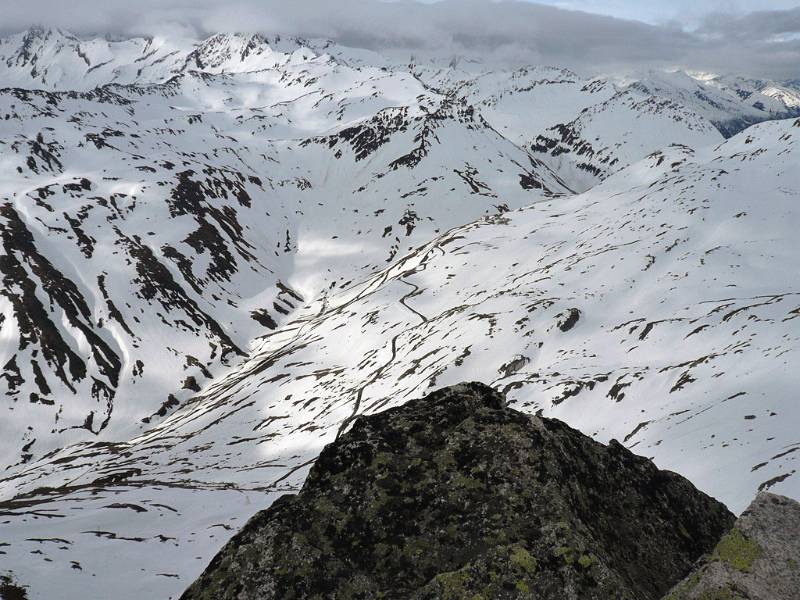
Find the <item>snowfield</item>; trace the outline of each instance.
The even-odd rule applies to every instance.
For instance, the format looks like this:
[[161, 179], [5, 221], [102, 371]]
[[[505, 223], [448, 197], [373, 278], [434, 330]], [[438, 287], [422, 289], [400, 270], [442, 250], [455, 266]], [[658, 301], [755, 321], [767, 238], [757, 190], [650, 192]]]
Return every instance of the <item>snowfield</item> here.
[[246, 519], [281, 495], [298, 489], [316, 455], [358, 416], [400, 404], [438, 387], [477, 379], [505, 392], [515, 408], [558, 418], [603, 442], [615, 438], [741, 512], [760, 488], [800, 498], [797, 391], [800, 380], [800, 285], [795, 246], [800, 192], [800, 94], [789, 85], [727, 78], [699, 79], [683, 74], [652, 74], [634, 81], [584, 78], [562, 68], [534, 67], [508, 72], [425, 64], [398, 64], [375, 54], [322, 41], [219, 35], [206, 40], [81, 40], [65, 32], [33, 30], [0, 41], [0, 380], [4, 413], [0, 425], [0, 574], [11, 573], [32, 598], [176, 598]]

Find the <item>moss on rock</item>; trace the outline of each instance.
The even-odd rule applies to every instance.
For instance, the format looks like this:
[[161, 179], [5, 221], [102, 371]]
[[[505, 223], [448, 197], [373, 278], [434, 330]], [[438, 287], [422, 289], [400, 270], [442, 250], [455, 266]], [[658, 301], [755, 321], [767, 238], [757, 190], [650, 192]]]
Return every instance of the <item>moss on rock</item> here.
[[512, 550], [510, 559], [512, 566], [520, 570], [529, 575], [533, 575], [536, 571], [538, 566], [538, 561], [524, 548], [516, 545]]
[[754, 561], [762, 556], [763, 552], [760, 546], [755, 542], [745, 537], [739, 529], [734, 529], [722, 538], [716, 547], [713, 555], [715, 559], [720, 560], [728, 564], [735, 569], [740, 571], [747, 572], [751, 570]]

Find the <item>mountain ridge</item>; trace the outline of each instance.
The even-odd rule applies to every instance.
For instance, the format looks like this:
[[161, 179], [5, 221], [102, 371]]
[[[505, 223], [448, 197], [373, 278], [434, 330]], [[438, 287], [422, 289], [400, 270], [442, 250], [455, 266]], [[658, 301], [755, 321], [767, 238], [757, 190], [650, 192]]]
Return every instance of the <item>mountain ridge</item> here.
[[662, 471], [613, 442], [606, 448], [557, 421], [526, 415], [507, 408], [504, 397], [488, 386], [473, 382], [447, 387], [383, 412], [358, 418], [350, 430], [324, 449], [297, 495], [281, 497], [271, 508], [256, 514], [212, 560], [203, 574], [180, 598], [189, 599], [334, 597], [339, 598], [584, 598], [637, 598], [657, 600], [732, 526], [733, 514], [675, 474]]
[[[155, 64], [158, 83], [107, 83], [90, 89], [53, 91], [10, 87], [0, 90], [0, 143], [8, 168], [0, 172], [0, 278], [0, 388], [5, 402], [0, 441], [4, 466], [0, 494], [6, 539], [1, 558], [25, 585], [39, 566], [55, 573], [50, 581], [35, 581], [34, 598], [64, 594], [63, 581], [80, 581], [69, 593], [166, 596], [180, 592], [256, 506], [298, 489], [319, 451], [359, 417], [419, 396], [430, 387], [479, 377], [505, 393], [518, 409], [559, 418], [602, 442], [614, 437], [741, 511], [759, 487], [797, 496], [791, 394], [798, 334], [792, 248], [798, 125], [793, 119], [758, 124], [727, 140], [697, 106], [547, 66], [485, 73], [476, 65], [400, 64], [372, 53], [329, 46], [299, 52], [290, 39], [283, 50], [252, 48], [240, 63], [249, 38], [229, 36], [208, 47], [198, 68], [168, 73], [186, 54]], [[59, 68], [45, 52], [36, 66]], [[111, 70], [91, 72], [103, 82]]]

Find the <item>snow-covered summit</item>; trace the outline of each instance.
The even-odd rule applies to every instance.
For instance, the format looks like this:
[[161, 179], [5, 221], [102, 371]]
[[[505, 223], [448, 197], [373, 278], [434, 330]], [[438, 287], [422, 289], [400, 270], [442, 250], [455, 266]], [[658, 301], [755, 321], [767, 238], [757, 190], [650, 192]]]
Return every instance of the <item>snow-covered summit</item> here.
[[650, 72], [645, 76], [630, 83], [630, 87], [649, 93], [670, 98], [692, 108], [711, 122], [726, 136], [733, 135], [750, 125], [768, 120], [788, 118], [800, 116], [800, 92], [780, 83], [727, 76], [717, 76], [697, 77], [682, 71], [669, 72]]

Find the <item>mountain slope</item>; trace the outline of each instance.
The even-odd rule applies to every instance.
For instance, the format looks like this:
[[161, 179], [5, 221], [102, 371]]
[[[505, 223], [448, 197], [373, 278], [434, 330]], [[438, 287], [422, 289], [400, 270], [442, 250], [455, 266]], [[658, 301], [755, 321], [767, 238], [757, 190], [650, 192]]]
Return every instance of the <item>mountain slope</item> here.
[[[109, 86], [89, 92], [0, 91], [0, 141], [8, 166], [1, 184], [0, 231], [3, 247], [0, 326], [7, 341], [0, 350], [0, 388], [8, 400], [1, 449], [6, 464], [25, 463], [63, 445], [101, 435], [130, 437], [171, 412], [223, 368], [246, 354], [252, 337], [274, 328], [304, 302], [381, 268], [396, 255], [463, 221], [568, 192], [556, 175], [479, 119], [469, 105], [428, 91], [408, 74], [342, 67], [319, 55], [284, 55], [281, 68], [230, 75], [187, 73], [156, 86]], [[240, 49], [241, 38], [217, 38], [205, 43], [197, 60], [215, 69]]]
[[272, 73], [314, 61], [352, 70], [373, 69], [411, 75], [429, 90], [450, 96], [477, 108], [488, 123], [517, 144], [532, 149], [537, 157], [559, 173], [571, 189], [583, 192], [613, 173], [668, 144], [711, 145], [758, 122], [800, 116], [800, 95], [791, 84], [726, 76], [692, 75], [682, 72], [650, 72], [638, 77], [623, 79], [612, 77], [584, 78], [569, 70], [550, 67], [527, 67], [507, 71], [472, 61], [453, 60], [449, 66], [424, 57], [406, 62], [324, 40], [221, 34], [203, 40], [150, 38], [114, 39], [82, 39], [61, 30], [35, 29], [0, 40], [0, 77], [7, 85], [55, 90], [88, 90], [108, 84], [163, 84], [190, 72], [210, 74]]
[[755, 123], [800, 116], [800, 94], [788, 84], [731, 77], [692, 76], [682, 72], [649, 72], [639, 77], [624, 79], [609, 77], [583, 78], [569, 70], [550, 67], [525, 67], [507, 73], [502, 71], [476, 72], [455, 68], [445, 69], [414, 65], [413, 73], [433, 89], [452, 89], [477, 107], [491, 125], [521, 145], [528, 147], [576, 190], [585, 191], [610, 175], [664, 146], [675, 143], [698, 147], [717, 143]]
[[[698, 151], [677, 147], [652, 156], [579, 197], [550, 201], [453, 229], [360, 284], [316, 302], [257, 344], [250, 357], [144, 434], [124, 442], [84, 444], [62, 450], [5, 478], [9, 565], [17, 573], [28, 573], [27, 552], [41, 545], [27, 539], [56, 537], [69, 543], [46, 546], [55, 585], [69, 573], [96, 596], [133, 588], [138, 595], [176, 593], [197, 575], [215, 550], [259, 506], [300, 485], [319, 450], [360, 414], [375, 412], [468, 376], [479, 377], [506, 392], [515, 408], [562, 419], [603, 442], [615, 437], [662, 467], [679, 472], [738, 512], [759, 488], [800, 496], [796, 474], [795, 402], [800, 281], [793, 278], [793, 210], [800, 183], [796, 169], [800, 121], [783, 121], [758, 126], [713, 149]], [[144, 583], [130, 566], [130, 557], [155, 578]], [[106, 551], [110, 547], [125, 557], [125, 566]], [[43, 581], [36, 589], [45, 596], [53, 590]], [[83, 570], [73, 575], [70, 561], [77, 561]]]
[[[180, 592], [255, 507], [300, 487], [313, 459], [357, 417], [422, 395], [428, 388], [479, 378], [506, 392], [518, 408], [561, 418], [603, 442], [615, 437], [741, 511], [759, 486], [797, 496], [795, 410], [798, 285], [793, 253], [799, 129], [793, 120], [758, 125], [725, 142], [699, 104], [601, 79], [585, 80], [564, 69], [535, 67], [506, 72], [427, 64], [400, 65], [371, 53], [326, 42], [223, 34], [204, 40], [81, 40], [67, 33], [36, 30], [0, 42], [0, 80], [18, 86], [0, 89], [0, 363], [3, 542], [0, 557], [36, 597], [163, 597]], [[54, 575], [45, 579], [31, 575], [45, 566]]]
[[221, 34], [200, 42], [152, 40], [83, 40], [62, 31], [33, 30], [2, 41], [4, 81], [86, 91], [0, 90], [0, 145], [6, 152], [8, 168], [1, 182], [4, 266], [3, 327], [8, 341], [0, 351], [0, 388], [9, 400], [7, 430], [0, 444], [6, 465], [23, 464], [72, 442], [133, 436], [167, 415], [248, 352], [252, 338], [279, 325], [299, 307], [366, 276], [438, 232], [488, 213], [500, 212], [587, 187], [670, 142], [699, 147], [722, 139], [705, 118], [673, 101], [619, 88], [606, 80], [585, 81], [567, 70], [541, 67], [491, 73], [381, 63], [380, 57], [326, 42]]
[[668, 98], [692, 108], [711, 122], [724, 136], [729, 137], [754, 124], [773, 119], [782, 119], [800, 116], [800, 93], [789, 85], [766, 81], [749, 80], [744, 78], [725, 76], [692, 76], [683, 72], [665, 73], [651, 72], [628, 86], [646, 93]]

